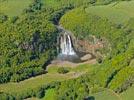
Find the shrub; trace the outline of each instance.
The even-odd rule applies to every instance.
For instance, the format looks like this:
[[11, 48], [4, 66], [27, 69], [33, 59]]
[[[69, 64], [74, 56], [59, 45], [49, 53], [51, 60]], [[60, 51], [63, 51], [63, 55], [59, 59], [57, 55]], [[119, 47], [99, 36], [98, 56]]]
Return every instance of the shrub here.
[[0, 93], [0, 100], [14, 100], [16, 99], [12, 96], [4, 93]]
[[20, 17], [16, 16], [14, 16], [10, 18], [11, 23], [15, 23], [18, 19]]
[[42, 88], [38, 89], [38, 91], [36, 92], [36, 96], [37, 98], [41, 98], [44, 97], [45, 93], [45, 89], [43, 88]]
[[102, 63], [102, 59], [103, 58], [99, 57], [96, 59], [98, 63]]
[[6, 15], [0, 14], [0, 23], [2, 23], [8, 20], [8, 16]]
[[58, 73], [63, 74], [65, 74], [69, 72], [69, 70], [68, 69], [64, 67], [60, 67], [59, 69], [58, 67]]
[[0, 83], [4, 83], [9, 82], [12, 75], [12, 73], [10, 69], [11, 68], [1, 68], [0, 71]]

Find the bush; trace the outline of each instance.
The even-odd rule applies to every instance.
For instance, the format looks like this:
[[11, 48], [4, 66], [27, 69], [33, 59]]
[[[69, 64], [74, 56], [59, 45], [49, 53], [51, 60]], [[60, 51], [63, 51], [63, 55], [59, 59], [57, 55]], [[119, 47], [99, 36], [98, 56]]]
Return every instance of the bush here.
[[44, 97], [45, 93], [45, 89], [43, 88], [42, 88], [38, 89], [38, 91], [36, 92], [36, 96], [37, 98], [41, 98]]
[[14, 16], [10, 18], [11, 23], [15, 23], [18, 19], [20, 17], [16, 16]]
[[69, 72], [69, 70], [68, 69], [64, 67], [60, 67], [60, 69], [59, 67], [57, 72], [61, 74], [65, 74]]
[[0, 13], [0, 23], [2, 23], [8, 20], [8, 16]]
[[0, 83], [4, 83], [9, 82], [12, 75], [12, 73], [10, 69], [11, 68], [1, 68], [0, 71]]
[[102, 59], [103, 58], [99, 57], [96, 59], [98, 63], [102, 63]]
[[14, 100], [16, 99], [12, 96], [4, 93], [0, 93], [0, 100]]

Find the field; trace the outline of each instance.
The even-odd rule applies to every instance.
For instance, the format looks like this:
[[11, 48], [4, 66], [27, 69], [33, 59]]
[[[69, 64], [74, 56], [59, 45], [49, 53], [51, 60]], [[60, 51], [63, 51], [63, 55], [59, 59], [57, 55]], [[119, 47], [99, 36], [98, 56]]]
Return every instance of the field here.
[[134, 1], [125, 1], [121, 2], [117, 2], [107, 5], [93, 6], [86, 8], [86, 12], [89, 12], [87, 13], [92, 14], [107, 18], [111, 21], [113, 22], [120, 23], [124, 23], [128, 21], [131, 17], [134, 17], [133, 8], [134, 10]]
[[[42, 0], [42, 2], [45, 6], [49, 7], [59, 7], [60, 3], [54, 0]], [[52, 6], [52, 5], [53, 5], [54, 6]]]
[[134, 99], [134, 86], [131, 87], [122, 93], [121, 96], [123, 99], [124, 100], [132, 100], [133, 97]]
[[32, 2], [32, 0], [6, 0], [4, 1], [0, 1], [0, 13], [3, 13], [10, 16], [16, 16], [21, 14], [23, 10], [29, 6]]

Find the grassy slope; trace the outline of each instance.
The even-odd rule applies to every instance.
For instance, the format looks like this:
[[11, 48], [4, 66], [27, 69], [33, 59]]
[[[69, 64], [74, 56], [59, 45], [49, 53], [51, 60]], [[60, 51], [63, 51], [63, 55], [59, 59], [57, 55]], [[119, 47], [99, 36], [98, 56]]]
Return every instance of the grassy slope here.
[[46, 96], [42, 99], [40, 100], [54, 100], [55, 98], [55, 90], [54, 89], [50, 89], [46, 92]]
[[19, 93], [24, 92], [24, 91], [29, 89], [33, 89], [37, 87], [41, 86], [45, 84], [47, 84], [54, 81], [60, 81], [68, 79], [72, 78], [71, 77], [71, 76], [70, 74], [72, 73], [66, 75], [54, 74], [46, 74], [35, 77], [32, 78], [18, 83], [10, 83], [12, 82], [5, 84], [0, 84], [0, 91], [2, 91], [6, 93], [12, 94], [13, 93]]
[[134, 17], [133, 8], [134, 10], [134, 1], [123, 1], [123, 2], [108, 4], [110, 5], [105, 5], [88, 7], [86, 10], [86, 12], [89, 12], [87, 13], [97, 15], [99, 16], [108, 18], [110, 21], [118, 23], [124, 23], [128, 21], [130, 19], [128, 18]]
[[121, 96], [123, 99], [124, 100], [132, 100], [134, 97], [134, 86], [131, 87], [121, 94]]
[[92, 95], [95, 99], [96, 100], [122, 100], [118, 95], [113, 92], [109, 90], [105, 90], [105, 91], [100, 92]]
[[42, 0], [42, 2], [45, 6], [50, 7], [52, 7], [53, 4], [53, 7], [58, 7], [60, 4], [55, 0]]
[[1, 0], [0, 5], [0, 12], [6, 14], [10, 16], [16, 16], [21, 14], [23, 10], [29, 6], [30, 3], [31, 5], [32, 1], [33, 0], [7, 0], [3, 2]]
[[55, 90], [54, 89], [50, 89], [48, 90], [47, 90], [45, 94], [46, 96], [45, 97], [41, 99], [35, 98], [36, 97], [25, 99], [28, 100], [55, 100]]
[[[89, 72], [93, 70], [93, 66], [91, 66], [88, 64], [81, 64], [76, 67], [72, 67], [62, 66], [68, 68], [69, 71], [72, 72]], [[57, 73], [57, 71], [59, 67], [57, 66], [51, 66], [50, 68], [49, 66], [48, 72], [51, 73]]]

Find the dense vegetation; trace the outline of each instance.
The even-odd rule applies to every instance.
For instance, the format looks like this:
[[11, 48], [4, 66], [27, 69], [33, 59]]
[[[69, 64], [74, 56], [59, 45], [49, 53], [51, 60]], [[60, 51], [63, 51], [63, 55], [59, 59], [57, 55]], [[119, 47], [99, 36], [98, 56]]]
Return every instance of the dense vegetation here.
[[[109, 8], [116, 6], [118, 8], [122, 7], [126, 7], [132, 14], [133, 10], [127, 5], [119, 6], [117, 1], [125, 1], [123, 0], [32, 0], [20, 7], [18, 12], [15, 7], [12, 3], [17, 1], [19, 7], [21, 1], [15, 0], [8, 2], [10, 0], [0, 0], [0, 6], [3, 4], [8, 4], [7, 9], [11, 4], [14, 8], [5, 10], [4, 6], [1, 7], [2, 9], [0, 13], [0, 83], [15, 82], [19, 82], [32, 77], [46, 73], [46, 67], [52, 59], [54, 59], [57, 55], [57, 41], [58, 31], [54, 24], [60, 24], [66, 29], [70, 30], [74, 34], [77, 39], [82, 40], [89, 40], [90, 36], [94, 36], [99, 39], [107, 41], [104, 47], [94, 52], [99, 52], [103, 55], [102, 58], [104, 59], [99, 59], [99, 63], [92, 66], [94, 70], [90, 71], [86, 71], [87, 73], [78, 78], [74, 79], [67, 80], [59, 82], [54, 82], [42, 85], [32, 89], [31, 88], [17, 94], [14, 92], [9, 93], [0, 91], [0, 100], [19, 100], [27, 98], [34, 97], [41, 98], [45, 96], [46, 91], [53, 89], [55, 94], [55, 99], [60, 100], [74, 100], [91, 99], [95, 99], [91, 94], [102, 91], [106, 88], [110, 89], [117, 93], [123, 92], [133, 85], [134, 81], [134, 51], [134, 16], [129, 13], [127, 15], [125, 10], [121, 11], [114, 8]], [[68, 74], [70, 69], [64, 68], [59, 68], [56, 72], [62, 74]], [[102, 15], [97, 13], [98, 7], [103, 7], [99, 10], [106, 10], [105, 14]], [[109, 16], [107, 15], [110, 10], [114, 14], [119, 13], [116, 17]], [[125, 13], [123, 16], [124, 21], [122, 22], [120, 19], [120, 13]], [[127, 0], [125, 3], [130, 2], [128, 3], [133, 4], [133, 1]], [[84, 65], [85, 68], [91, 65]], [[27, 1], [22, 0], [21, 2], [24, 3]], [[116, 3], [109, 4], [114, 1]]]
[[[1, 32], [0, 38], [1, 39], [0, 48], [1, 54], [0, 59], [1, 57], [0, 64], [1, 71], [0, 74], [0, 83], [2, 83], [10, 81], [18, 81], [23, 80], [32, 76], [33, 76], [44, 73], [45, 65], [50, 60], [56, 55], [56, 44], [57, 30], [53, 24], [48, 20], [48, 13], [46, 12], [42, 13], [35, 11], [32, 13], [27, 13], [23, 15], [20, 17], [7, 17], [6, 15], [2, 15], [1, 13], [1, 21], [0, 28], [1, 26], [0, 34]], [[34, 6], [35, 8], [36, 10], [36, 6]], [[38, 1], [37, 4], [38, 6]]]
[[129, 22], [133, 22], [133, 18], [129, 19], [129, 21], [125, 24], [113, 23], [104, 17], [94, 15], [90, 14], [85, 11], [85, 8], [81, 7], [83, 8], [78, 8], [74, 10], [71, 11], [61, 18], [60, 24], [64, 26], [65, 28], [70, 30], [80, 39], [87, 39], [87, 36], [94, 35], [98, 37], [99, 38], [106, 38], [109, 42], [110, 46], [103, 50], [99, 50], [103, 53], [106, 54], [106, 58], [104, 59], [102, 64], [101, 64], [99, 69], [97, 69], [97, 73], [93, 76], [95, 80], [95, 82], [99, 83], [101, 87], [108, 87], [116, 91], [117, 92], [121, 92], [128, 88], [127, 87], [131, 86], [133, 78], [134, 73], [134, 70], [130, 63], [134, 58], [134, 51], [133, 53], [134, 48], [133, 44], [134, 38], [133, 27], [134, 27], [132, 23]]

